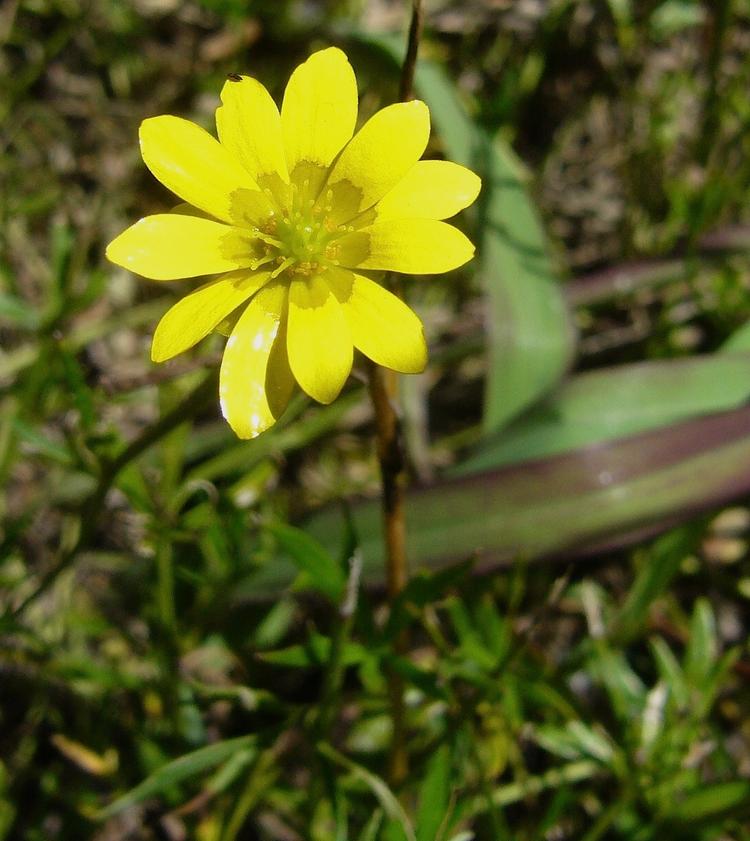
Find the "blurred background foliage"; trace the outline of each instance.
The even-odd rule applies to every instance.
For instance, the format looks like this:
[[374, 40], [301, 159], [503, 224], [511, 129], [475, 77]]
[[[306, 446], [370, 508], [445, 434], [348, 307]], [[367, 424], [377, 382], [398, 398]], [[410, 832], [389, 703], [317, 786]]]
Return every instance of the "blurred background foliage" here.
[[[476, 839], [750, 839], [750, 655], [748, 651], [750, 442], [750, 153], [750, 4], [745, 0], [430, 0], [416, 88], [432, 109], [434, 132], [428, 154], [462, 161], [481, 173], [485, 185], [478, 207], [460, 221], [479, 245], [478, 260], [452, 278], [408, 283], [407, 294], [424, 319], [432, 353], [427, 373], [402, 381], [404, 424], [414, 482], [408, 510], [414, 578], [389, 617], [382, 607], [382, 571], [371, 413], [359, 378], [328, 408], [298, 398], [275, 429], [253, 442], [237, 442], [218, 415], [215, 374], [220, 336], [166, 366], [147, 361], [152, 327], [182, 287], [144, 282], [104, 262], [103, 246], [128, 223], [173, 201], [140, 164], [136, 138], [141, 118], [173, 112], [209, 126], [226, 73], [251, 72], [279, 96], [290, 71], [314, 49], [334, 42], [347, 50], [358, 72], [363, 116], [396, 97], [408, 4], [399, 0], [5, 0], [0, 15], [0, 839], [48, 841], [307, 839], [453, 841]], [[390, 725], [385, 672], [396, 669], [407, 686], [410, 774], [395, 791], [384, 782]]]

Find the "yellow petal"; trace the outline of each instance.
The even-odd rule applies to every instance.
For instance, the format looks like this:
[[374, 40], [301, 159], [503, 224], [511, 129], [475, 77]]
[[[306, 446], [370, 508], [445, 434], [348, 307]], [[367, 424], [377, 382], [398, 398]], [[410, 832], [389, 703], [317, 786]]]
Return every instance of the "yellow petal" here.
[[183, 202], [171, 208], [169, 212], [172, 214], [208, 219], [213, 221], [217, 221], [216, 218], [206, 212], [201, 210], [186, 202]]
[[243, 193], [258, 193], [258, 185], [230, 152], [201, 127], [187, 120], [166, 115], [143, 120], [139, 133], [142, 157], [147, 166], [158, 180], [183, 200], [219, 219], [230, 222], [238, 218], [237, 206]]
[[410, 102], [393, 104], [379, 111], [370, 118], [344, 149], [332, 169], [327, 186], [331, 193], [327, 201], [333, 205], [332, 217], [335, 222], [347, 221], [357, 213], [370, 207], [378, 201], [402, 179], [423, 154], [429, 137], [430, 121], [428, 108], [423, 102], [416, 100]]
[[376, 205], [377, 219], [410, 218], [418, 218], [438, 220], [450, 218], [466, 207], [472, 204], [477, 197], [481, 186], [481, 179], [469, 169], [449, 161], [425, 160], [416, 163], [409, 171]]
[[161, 362], [171, 358], [193, 346], [212, 331], [231, 313], [266, 283], [270, 277], [270, 271], [252, 272], [248, 270], [239, 270], [227, 274], [200, 287], [180, 300], [166, 312], [157, 326], [152, 342], [151, 357], [154, 362]]
[[288, 176], [283, 144], [281, 121], [277, 106], [266, 89], [261, 83], [249, 76], [231, 77], [225, 82], [221, 94], [222, 106], [216, 110], [217, 129], [221, 143], [260, 186], [266, 186], [267, 176], [277, 175], [282, 181], [288, 181]]
[[337, 260], [345, 267], [396, 271], [409, 274], [430, 274], [447, 272], [468, 262], [474, 255], [474, 246], [462, 232], [445, 222], [426, 219], [381, 220], [359, 231], [347, 234], [337, 241]]
[[356, 124], [358, 105], [357, 85], [354, 73], [345, 54], [337, 48], [329, 48], [315, 53], [295, 69], [285, 90], [281, 113], [286, 159], [291, 173], [300, 162], [306, 162], [327, 168], [342, 148], [351, 138]]
[[354, 346], [375, 362], [388, 368], [404, 373], [418, 373], [424, 370], [427, 362], [427, 349], [422, 324], [417, 315], [397, 297], [377, 283], [366, 277], [342, 269], [329, 269], [326, 274], [326, 281], [341, 305], [349, 326]]
[[253, 438], [274, 424], [284, 411], [291, 395], [294, 384], [287, 357], [284, 323], [287, 292], [284, 284], [268, 284], [254, 296], [237, 322], [227, 343], [220, 370], [220, 401], [222, 413], [238, 437], [245, 439]]
[[243, 310], [241, 307], [236, 309], [220, 322], [216, 325], [215, 330], [219, 333], [229, 339]]
[[290, 286], [287, 347], [290, 365], [295, 378], [305, 392], [321, 403], [330, 403], [337, 397], [351, 370], [353, 354], [352, 343], [348, 325], [341, 307], [326, 283], [319, 276], [305, 279], [293, 279]]
[[106, 255], [110, 261], [153, 280], [171, 280], [229, 271], [234, 269], [251, 267], [258, 258], [257, 243], [248, 232], [215, 221], [178, 214], [158, 214], [141, 219], [118, 236], [107, 246]]

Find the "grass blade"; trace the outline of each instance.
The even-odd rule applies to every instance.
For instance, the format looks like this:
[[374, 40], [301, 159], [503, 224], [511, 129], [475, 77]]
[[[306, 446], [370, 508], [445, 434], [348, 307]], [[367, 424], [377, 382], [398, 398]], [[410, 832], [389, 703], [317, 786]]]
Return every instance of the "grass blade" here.
[[132, 789], [98, 813], [98, 820], [105, 820], [186, 779], [216, 766], [240, 751], [246, 752], [255, 742], [255, 735], [248, 735], [220, 742], [201, 748], [164, 765]]

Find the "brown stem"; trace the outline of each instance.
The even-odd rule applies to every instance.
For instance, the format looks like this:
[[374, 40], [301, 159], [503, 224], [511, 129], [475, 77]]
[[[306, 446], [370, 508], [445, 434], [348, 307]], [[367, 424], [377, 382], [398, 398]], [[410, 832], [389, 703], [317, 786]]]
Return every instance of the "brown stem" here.
[[414, 95], [413, 90], [418, 51], [424, 24], [424, 7], [423, 0], [412, 0], [412, 14], [408, 39], [408, 46], [402, 69], [400, 88], [400, 101], [407, 101], [413, 99]]
[[[396, 373], [372, 363], [369, 369], [369, 389], [375, 416], [377, 450], [382, 482], [382, 506], [386, 552], [386, 581], [388, 598], [391, 606], [406, 585], [408, 577], [404, 507], [405, 483], [405, 461], [398, 417], [395, 405], [397, 378]], [[408, 757], [405, 746], [404, 705], [404, 686], [400, 676], [391, 670], [387, 678], [393, 730], [388, 777], [392, 785], [398, 785], [406, 778], [408, 771]], [[396, 641], [396, 653], [403, 653], [408, 643], [402, 634]]]
[[405, 461], [400, 432], [400, 425], [395, 405], [397, 381], [396, 373], [373, 364], [370, 368], [369, 388], [375, 414], [378, 457], [381, 469], [386, 550], [387, 592], [390, 599], [396, 598], [405, 585], [408, 577], [407, 572], [405, 546], [405, 525], [403, 505], [404, 499]]

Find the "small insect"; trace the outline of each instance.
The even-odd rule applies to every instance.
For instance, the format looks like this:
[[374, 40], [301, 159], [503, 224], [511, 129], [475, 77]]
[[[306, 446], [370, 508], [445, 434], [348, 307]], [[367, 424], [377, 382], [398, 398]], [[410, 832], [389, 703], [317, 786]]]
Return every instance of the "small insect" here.
[[242, 81], [242, 77], [240, 74], [236, 73], [230, 73], [227, 75], [227, 79], [234, 82], [238, 82]]

